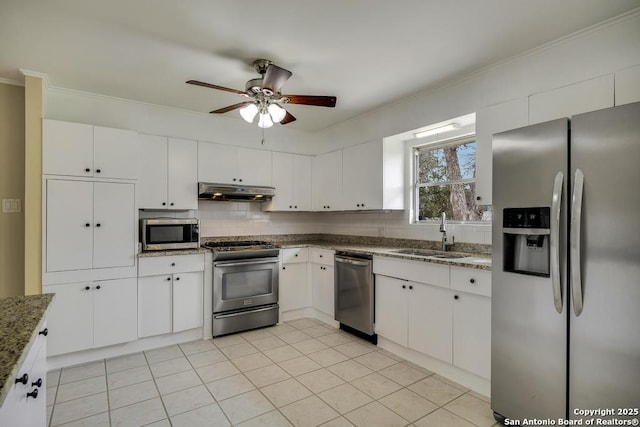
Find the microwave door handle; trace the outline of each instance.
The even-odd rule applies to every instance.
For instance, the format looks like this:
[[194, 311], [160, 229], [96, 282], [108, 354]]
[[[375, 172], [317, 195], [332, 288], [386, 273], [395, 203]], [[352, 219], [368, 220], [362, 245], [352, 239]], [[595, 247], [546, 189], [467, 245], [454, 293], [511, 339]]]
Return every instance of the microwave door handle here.
[[584, 182], [584, 174], [580, 169], [576, 169], [575, 173], [574, 186], [572, 200], [571, 223], [570, 235], [571, 283], [573, 306], [576, 317], [580, 316], [583, 310], [583, 298], [581, 274], [581, 224]]
[[563, 174], [560, 170], [555, 177], [553, 191], [551, 211], [550, 238], [550, 257], [551, 277], [554, 305], [558, 313], [562, 313], [563, 305], [561, 281], [559, 255], [560, 220], [563, 183]]

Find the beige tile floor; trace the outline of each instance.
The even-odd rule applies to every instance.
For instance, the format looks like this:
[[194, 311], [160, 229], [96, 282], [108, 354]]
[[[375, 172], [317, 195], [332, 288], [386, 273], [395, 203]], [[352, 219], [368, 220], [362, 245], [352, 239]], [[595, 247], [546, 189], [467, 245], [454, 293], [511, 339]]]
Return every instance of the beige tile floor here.
[[314, 319], [299, 319], [276, 326], [209, 340], [202, 340], [48, 372], [47, 406], [49, 426], [247, 426], [376, 426], [459, 427], [495, 425], [487, 398], [363, 341]]

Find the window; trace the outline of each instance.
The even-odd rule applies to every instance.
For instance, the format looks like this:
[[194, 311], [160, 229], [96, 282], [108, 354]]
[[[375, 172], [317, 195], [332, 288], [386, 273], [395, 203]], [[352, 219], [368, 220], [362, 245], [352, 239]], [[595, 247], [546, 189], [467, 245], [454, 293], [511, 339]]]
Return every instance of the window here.
[[415, 222], [420, 222], [440, 219], [442, 212], [446, 213], [448, 219], [456, 221], [482, 221], [485, 206], [477, 206], [475, 202], [475, 174], [476, 146], [475, 135], [468, 135], [459, 138], [432, 144], [414, 147], [414, 181], [415, 185], [414, 202]]

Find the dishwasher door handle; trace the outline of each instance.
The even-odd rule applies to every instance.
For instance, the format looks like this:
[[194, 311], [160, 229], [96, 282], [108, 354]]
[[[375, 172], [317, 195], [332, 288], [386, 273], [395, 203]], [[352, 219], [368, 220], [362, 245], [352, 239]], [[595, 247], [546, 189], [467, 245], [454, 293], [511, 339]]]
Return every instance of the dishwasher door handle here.
[[371, 261], [367, 260], [362, 260], [349, 258], [345, 258], [336, 256], [335, 259], [336, 262], [354, 265], [359, 266], [366, 266], [370, 265]]

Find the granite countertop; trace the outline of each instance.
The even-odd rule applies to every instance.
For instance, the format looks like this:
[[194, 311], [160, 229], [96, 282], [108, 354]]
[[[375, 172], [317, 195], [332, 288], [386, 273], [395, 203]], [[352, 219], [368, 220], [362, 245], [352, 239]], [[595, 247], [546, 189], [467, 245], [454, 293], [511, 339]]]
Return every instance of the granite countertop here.
[[[295, 240], [290, 241], [284, 240], [279, 240], [272, 242], [283, 249], [299, 247], [314, 247], [339, 251], [347, 251], [371, 255], [383, 256], [414, 261], [426, 262], [487, 270], [491, 270], [491, 257], [488, 253], [461, 252], [447, 252], [447, 254], [462, 255], [462, 258], [451, 258], [445, 259], [428, 256], [398, 253], [395, 251], [402, 250], [411, 249], [412, 246], [390, 246], [365, 243], [332, 242], [323, 240], [314, 241], [314, 240], [301, 241]], [[150, 257], [180, 255], [202, 254], [212, 251], [209, 249], [201, 247], [197, 249], [175, 250], [139, 252], [137, 257]], [[243, 236], [248, 240], [261, 240], [259, 236]], [[444, 252], [431, 249], [424, 249], [435, 254], [443, 254]], [[242, 240], [240, 237], [233, 240]], [[468, 246], [473, 248], [473, 244]]]
[[[465, 256], [462, 258], [434, 258], [431, 256], [415, 255], [398, 253], [395, 251], [409, 249], [405, 247], [386, 247], [362, 245], [336, 244], [325, 242], [309, 242], [305, 243], [287, 242], [280, 242], [279, 246], [283, 249], [301, 247], [314, 247], [339, 251], [346, 251], [363, 254], [383, 256], [407, 260], [433, 263], [486, 270], [491, 270], [491, 257], [486, 254], [480, 254], [456, 252], [447, 252], [447, 254]], [[438, 254], [445, 254], [441, 251], [432, 251]]]
[[148, 251], [144, 252], [140, 250], [137, 255], [139, 258], [146, 257], [168, 256], [181, 255], [186, 255], [203, 254], [211, 251], [212, 250], [202, 247], [198, 248], [188, 249], [160, 250], [162, 251]]
[[49, 305], [54, 298], [54, 294], [43, 294], [39, 295], [9, 297], [0, 299], [0, 407], [14, 383], [15, 379], [18, 375], [18, 371], [22, 365], [26, 356], [37, 337]]

